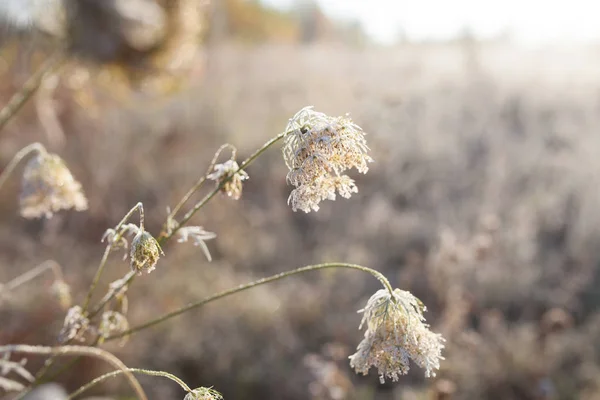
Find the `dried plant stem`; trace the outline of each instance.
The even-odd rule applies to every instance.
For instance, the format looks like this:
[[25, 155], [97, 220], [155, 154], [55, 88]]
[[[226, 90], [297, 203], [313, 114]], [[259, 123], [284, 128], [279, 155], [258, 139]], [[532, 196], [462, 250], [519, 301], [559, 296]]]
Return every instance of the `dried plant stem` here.
[[52, 260], [47, 260], [32, 269], [13, 279], [4, 285], [0, 285], [0, 294], [4, 291], [9, 292], [30, 281], [34, 279], [44, 273], [45, 271], [50, 270], [52, 271], [56, 280], [63, 280], [63, 276], [62, 271], [60, 265], [56, 261]]
[[87, 294], [82, 308], [84, 313], [87, 309], [94, 291], [98, 284], [105, 267], [108, 257], [112, 248], [112, 243], [120, 241], [122, 235], [121, 228], [133, 214], [134, 212], [139, 210], [140, 218], [140, 229], [144, 230], [144, 212], [142, 203], [138, 202], [123, 218], [114, 229], [116, 233], [115, 237], [107, 246], [96, 272]]
[[71, 394], [69, 394], [66, 400], [71, 400], [100, 383], [109, 378], [117, 376], [125, 372], [129, 372], [141, 374], [146, 375], [164, 377], [172, 380], [179, 384], [184, 391], [188, 392], [192, 391], [186, 383], [176, 376], [167, 372], [141, 369], [135, 368], [129, 368], [125, 370], [118, 370], [107, 373], [98, 377], [86, 384], [82, 386]]
[[127, 371], [127, 366], [116, 357], [107, 351], [95, 347], [81, 346], [72, 346], [70, 345], [54, 347], [42, 346], [20, 345], [6, 345], [0, 347], [0, 353], [21, 353], [46, 355], [69, 356], [74, 355], [85, 356], [89, 356], [102, 359], [117, 369], [122, 370], [139, 399], [148, 400], [140, 384], [131, 372]]
[[185, 225], [200, 208], [201, 208], [216, 195], [227, 182], [234, 177], [236, 173], [244, 169], [274, 144], [285, 137], [290, 132], [282, 132], [268, 141], [260, 148], [240, 164], [238, 170], [233, 173], [228, 179], [224, 179], [215, 189], [208, 194], [183, 216], [178, 226], [169, 233], [159, 238], [159, 245], [173, 236], [179, 228]]
[[136, 271], [130, 271], [122, 278], [123, 284], [120, 286], [108, 292], [98, 303], [94, 309], [89, 313], [88, 318], [90, 319], [96, 316], [102, 309], [119, 291], [123, 287], [130, 284], [136, 276]]
[[214, 156], [208, 168], [206, 173], [193, 185], [169, 214], [167, 221], [173, 219], [181, 208], [191, 197], [196, 191], [200, 189], [207, 179], [207, 177], [211, 172], [216, 164], [218, 158], [222, 152], [225, 148], [230, 148], [232, 152], [231, 158], [234, 159], [237, 152], [237, 149], [232, 145], [227, 143], [219, 147]]
[[16, 153], [15, 155], [9, 163], [4, 169], [0, 175], [0, 190], [8, 179], [16, 167], [20, 162], [22, 160], [31, 153], [34, 152], [42, 153], [42, 154], [46, 153], [46, 150], [42, 144], [37, 142], [26, 146]]
[[385, 276], [376, 270], [355, 264], [341, 263], [326, 263], [302, 267], [297, 269], [281, 273], [239, 286], [216, 294], [199, 301], [190, 304], [133, 328], [121, 333], [116, 334], [108, 337], [105, 341], [116, 339], [145, 329], [153, 326], [191, 310], [205, 305], [211, 302], [248, 289], [302, 273], [319, 270], [333, 268], [345, 268], [358, 270], [369, 273], [379, 280], [388, 291], [393, 295], [393, 288]]
[[61, 49], [50, 56], [43, 64], [24, 84], [18, 92], [14, 94], [6, 105], [0, 111], [0, 131], [13, 118], [27, 101], [36, 91], [46, 76], [60, 66], [65, 59], [66, 59], [65, 54]]

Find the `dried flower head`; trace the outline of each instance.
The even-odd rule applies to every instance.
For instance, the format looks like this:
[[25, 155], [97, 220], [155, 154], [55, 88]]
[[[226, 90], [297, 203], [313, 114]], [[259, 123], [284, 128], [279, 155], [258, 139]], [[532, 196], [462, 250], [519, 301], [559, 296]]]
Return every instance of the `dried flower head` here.
[[284, 159], [289, 169], [287, 177], [288, 182], [296, 187], [291, 193], [288, 200], [294, 211], [301, 210], [305, 212], [318, 211], [320, 202], [324, 200], [335, 200], [336, 192], [345, 198], [358, 191], [353, 179], [343, 173], [348, 169], [355, 168], [362, 173], [366, 173], [368, 169], [368, 163], [373, 161], [371, 157], [367, 155], [368, 149], [363, 130], [347, 116], [337, 117], [331, 117], [319, 112], [314, 111], [311, 107], [305, 107], [296, 114], [289, 122], [286, 128], [287, 135], [284, 140], [283, 153]]
[[73, 306], [68, 310], [58, 339], [61, 344], [71, 340], [84, 341], [85, 335], [88, 331], [90, 327], [90, 321], [83, 313], [81, 306]]
[[195, 389], [190, 392], [189, 391], [183, 400], [223, 400], [223, 396], [217, 391], [211, 388], [200, 387], [200, 388]]
[[60, 304], [63, 309], [68, 309], [72, 304], [71, 287], [62, 279], [58, 279], [54, 281], [51, 287], [51, 291], [58, 300]]
[[241, 196], [243, 187], [242, 182], [250, 178], [244, 170], [239, 170], [239, 166], [236, 161], [231, 159], [221, 164], [216, 164], [214, 168], [214, 172], [207, 176], [208, 179], [215, 180], [218, 186], [223, 185], [221, 188], [221, 192], [237, 201]]
[[216, 234], [212, 232], [205, 231], [202, 227], [198, 226], [182, 227], [177, 231], [178, 237], [178, 242], [181, 243], [187, 242], [191, 238], [193, 245], [201, 247], [208, 261], [213, 261], [211, 256], [208, 248], [205, 242], [206, 240], [210, 240], [216, 238]]
[[358, 311], [364, 313], [359, 330], [363, 325], [367, 327], [364, 338], [359, 345], [356, 353], [350, 356], [350, 365], [358, 373], [366, 375], [371, 367], [377, 367], [382, 384], [387, 377], [396, 382], [400, 376], [408, 372], [410, 359], [425, 370], [425, 377], [435, 376], [435, 370], [439, 369], [439, 364], [442, 359], [441, 353], [445, 341], [441, 335], [431, 332], [423, 317], [424, 305], [409, 292], [395, 289], [392, 296], [389, 291], [382, 289], [375, 293], [369, 300], [365, 308]]
[[155, 268], [156, 264], [160, 257], [160, 255], [164, 255], [164, 254], [160, 246], [154, 237], [149, 233], [141, 229], [134, 238], [132, 242], [130, 255], [131, 259], [131, 269], [140, 275], [144, 271], [148, 273], [152, 272]]
[[129, 324], [127, 318], [122, 314], [118, 312], [114, 311], [105, 311], [102, 315], [101, 321], [98, 330], [99, 335], [103, 338], [106, 338], [114, 334], [122, 333], [129, 329]]
[[49, 219], [56, 212], [63, 209], [74, 209], [78, 211], [86, 210], [88, 206], [87, 200], [78, 181], [76, 181], [62, 159], [57, 155], [40, 152], [26, 164], [22, 181], [22, 188], [20, 200], [21, 215], [26, 218], [38, 218], [44, 216]]

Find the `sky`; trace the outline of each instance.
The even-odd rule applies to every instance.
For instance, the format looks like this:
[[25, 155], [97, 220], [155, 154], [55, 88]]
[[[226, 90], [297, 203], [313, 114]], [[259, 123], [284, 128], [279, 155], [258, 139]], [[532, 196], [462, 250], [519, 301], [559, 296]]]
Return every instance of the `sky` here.
[[[479, 37], [492, 37], [509, 30], [516, 41], [526, 44], [568, 43], [594, 41], [600, 41], [600, 1], [595, 0], [426, 0], [316, 0], [328, 15], [344, 18], [357, 18], [373, 38], [382, 43], [390, 43], [397, 39], [402, 28], [408, 38], [417, 40], [430, 39], [447, 39], [455, 36], [467, 27]], [[290, 7], [296, 0], [261, 0], [265, 3], [285, 9]]]

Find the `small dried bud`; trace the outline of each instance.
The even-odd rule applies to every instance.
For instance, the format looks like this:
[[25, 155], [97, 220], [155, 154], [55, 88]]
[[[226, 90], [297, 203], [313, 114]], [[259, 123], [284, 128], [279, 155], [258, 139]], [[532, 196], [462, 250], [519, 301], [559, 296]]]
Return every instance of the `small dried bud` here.
[[218, 186], [223, 185], [221, 188], [221, 192], [237, 201], [241, 196], [243, 187], [242, 186], [242, 181], [249, 179], [248, 175], [244, 170], [239, 170], [239, 166], [235, 160], [229, 160], [224, 163], [215, 165], [214, 172], [207, 176], [208, 179], [215, 180]]
[[62, 159], [57, 155], [40, 152], [26, 164], [22, 181], [22, 188], [20, 200], [21, 215], [26, 218], [39, 218], [43, 216], [50, 218], [54, 213], [64, 209], [73, 209], [80, 211], [88, 209], [88, 202], [82, 191], [81, 184], [76, 181]]
[[318, 211], [320, 202], [324, 200], [336, 200], [336, 190], [343, 198], [348, 198], [358, 191], [353, 179], [343, 173], [348, 169], [355, 168], [362, 173], [366, 173], [368, 169], [368, 163], [373, 161], [371, 157], [367, 155], [368, 147], [362, 129], [347, 116], [334, 118], [313, 110], [312, 107], [305, 107], [296, 114], [289, 122], [286, 128], [287, 135], [284, 140], [283, 153], [284, 159], [289, 169], [287, 177], [288, 182], [297, 188], [290, 193], [288, 201], [294, 211], [301, 210], [305, 212]]
[[164, 254], [160, 246], [154, 237], [146, 231], [140, 230], [134, 238], [132, 242], [130, 255], [131, 259], [131, 269], [140, 275], [144, 271], [148, 273], [152, 272], [155, 268], [156, 264], [160, 257], [160, 255], [164, 255]]
[[53, 294], [58, 300], [60, 304], [63, 309], [68, 309], [72, 304], [72, 299], [70, 286], [62, 279], [57, 279], [50, 288]]
[[102, 318], [99, 327], [99, 333], [102, 338], [106, 338], [112, 335], [124, 332], [129, 329], [129, 325], [128, 321], [124, 315], [118, 312], [114, 311], [107, 311], [102, 314]]
[[395, 289], [392, 296], [388, 290], [380, 290], [371, 297], [364, 309], [358, 311], [364, 313], [359, 330], [366, 323], [367, 327], [364, 338], [359, 345], [356, 353], [350, 356], [350, 365], [358, 373], [367, 374], [371, 366], [378, 368], [381, 383], [383, 383], [386, 377], [396, 381], [409, 370], [409, 359], [413, 360], [416, 364], [425, 369], [425, 377], [435, 376], [435, 370], [439, 368], [439, 362], [444, 359], [441, 355], [444, 340], [441, 335], [431, 332], [422, 314], [425, 308], [421, 302], [409, 292]]
[[202, 227], [198, 226], [192, 226], [190, 227], [184, 227], [179, 229], [177, 233], [179, 237], [177, 242], [182, 243], [187, 242], [191, 238], [194, 245], [201, 247], [208, 261], [213, 261], [211, 256], [208, 248], [205, 242], [206, 240], [210, 240], [216, 238], [216, 234], [212, 232], [205, 231]]
[[185, 396], [184, 400], [223, 400], [223, 396], [217, 391], [211, 388], [200, 387], [200, 388], [195, 389], [190, 392]]
[[79, 306], [72, 306], [67, 312], [61, 332], [60, 331], [58, 340], [61, 344], [71, 340], [83, 341], [85, 340], [84, 336], [88, 331], [90, 327], [90, 322], [88, 318], [83, 315], [83, 309]]

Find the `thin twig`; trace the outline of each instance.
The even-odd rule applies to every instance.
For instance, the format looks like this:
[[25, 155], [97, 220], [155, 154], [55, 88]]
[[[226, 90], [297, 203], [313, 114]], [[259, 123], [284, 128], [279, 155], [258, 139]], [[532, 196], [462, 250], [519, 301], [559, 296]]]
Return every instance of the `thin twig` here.
[[379, 280], [385, 288], [393, 295], [393, 288], [385, 276], [379, 272], [373, 269], [355, 264], [341, 263], [326, 263], [302, 267], [261, 279], [230, 289], [221, 292], [196, 302], [192, 303], [135, 327], [123, 332], [107, 337], [106, 341], [120, 338], [153, 326], [191, 310], [205, 305], [211, 302], [248, 289], [288, 277], [306, 272], [331, 268], [345, 268], [354, 269], [369, 273]]
[[117, 369], [122, 370], [139, 399], [143, 400], [147, 400], [147, 397], [138, 381], [131, 372], [127, 371], [127, 366], [114, 355], [104, 350], [95, 347], [81, 346], [75, 346], [71, 345], [54, 347], [42, 346], [21, 345], [8, 345], [0, 346], [0, 353], [19, 353], [63, 356], [80, 355], [89, 356], [102, 359]]
[[145, 375], [156, 376], [164, 377], [172, 380], [179, 384], [182, 389], [189, 393], [192, 391], [186, 383], [176, 376], [167, 372], [141, 369], [135, 368], [129, 368], [124, 371], [122, 370], [118, 370], [107, 373], [96, 378], [86, 384], [82, 386], [72, 393], [67, 396], [66, 400], [71, 400], [100, 383], [107, 379], [118, 375], [123, 373], [127, 371], [130, 372], [137, 373]]
[[66, 59], [65, 53], [61, 50], [58, 50], [47, 59], [43, 64], [24, 84], [18, 92], [14, 94], [6, 105], [0, 111], [0, 131], [13, 118], [27, 101], [37, 90], [45, 77], [61, 65]]

